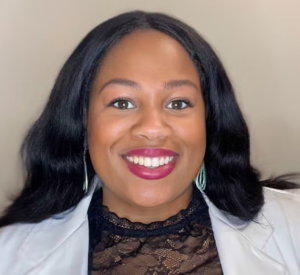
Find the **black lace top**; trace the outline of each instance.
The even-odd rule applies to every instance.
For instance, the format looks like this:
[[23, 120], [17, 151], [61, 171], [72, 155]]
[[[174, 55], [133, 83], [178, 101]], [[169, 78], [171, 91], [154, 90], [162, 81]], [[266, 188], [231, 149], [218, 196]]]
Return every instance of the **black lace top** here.
[[188, 207], [177, 214], [164, 221], [154, 222], [147, 224], [136, 222], [131, 222], [125, 218], [120, 218], [114, 213], [110, 212], [108, 208], [102, 204], [102, 189], [98, 190], [93, 196], [88, 214], [89, 218], [90, 236], [89, 263], [89, 275], [116, 275], [169, 275], [190, 274], [221, 275], [222, 271], [212, 231], [208, 212], [208, 208], [200, 191], [194, 186], [193, 197]]

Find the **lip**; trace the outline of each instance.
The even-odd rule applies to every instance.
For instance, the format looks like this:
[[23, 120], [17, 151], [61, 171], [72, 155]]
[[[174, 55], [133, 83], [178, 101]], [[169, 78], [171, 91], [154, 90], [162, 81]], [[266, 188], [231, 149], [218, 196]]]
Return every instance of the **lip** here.
[[171, 150], [160, 148], [139, 148], [131, 150], [124, 154], [126, 156], [134, 156], [149, 157], [154, 158], [152, 157], [157, 157], [178, 156], [178, 153], [175, 152]]
[[142, 165], [136, 164], [127, 160], [125, 156], [123, 159], [124, 159], [126, 163], [129, 170], [136, 176], [143, 179], [150, 180], [157, 180], [163, 178], [167, 176], [174, 170], [176, 163], [177, 157], [173, 157], [175, 158], [167, 164], [154, 168], [149, 168]]
[[[123, 158], [126, 163], [129, 170], [136, 176], [143, 179], [150, 180], [156, 180], [161, 179], [168, 176], [175, 168], [178, 157], [178, 153], [171, 150], [160, 148], [139, 148], [128, 151], [124, 156], [123, 154]], [[148, 157], [152, 158], [157, 157], [174, 157], [172, 161], [167, 164], [154, 168], [149, 168], [129, 161], [126, 156]]]

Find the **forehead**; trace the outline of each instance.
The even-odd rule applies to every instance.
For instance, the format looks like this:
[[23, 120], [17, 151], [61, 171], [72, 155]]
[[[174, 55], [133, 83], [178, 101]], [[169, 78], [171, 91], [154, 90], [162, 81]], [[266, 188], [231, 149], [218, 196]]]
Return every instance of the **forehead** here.
[[166, 81], [172, 79], [189, 79], [193, 81], [198, 85], [199, 79], [198, 73], [194, 64], [189, 55], [180, 43], [171, 37], [158, 31], [151, 30], [134, 32], [120, 40], [107, 54], [101, 65], [97, 78], [97, 82], [107, 81], [110, 78], [120, 77], [134, 80], [138, 82], [157, 82]]

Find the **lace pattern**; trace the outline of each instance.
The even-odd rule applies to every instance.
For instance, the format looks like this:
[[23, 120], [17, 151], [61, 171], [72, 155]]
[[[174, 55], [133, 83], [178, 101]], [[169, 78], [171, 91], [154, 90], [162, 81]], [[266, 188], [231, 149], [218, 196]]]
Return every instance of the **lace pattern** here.
[[180, 212], [164, 221], [153, 222], [148, 224], [144, 224], [139, 222], [131, 222], [129, 219], [125, 218], [119, 218], [116, 213], [112, 212], [110, 212], [108, 207], [104, 205], [102, 205], [102, 217], [107, 220], [112, 224], [121, 228], [133, 230], [152, 230], [160, 228], [168, 227], [172, 225], [174, 225], [183, 220], [188, 216], [193, 213], [198, 206], [199, 206], [200, 202], [199, 200], [193, 199], [187, 208], [180, 211]]
[[209, 220], [208, 210], [206, 205], [200, 192], [194, 189], [193, 198], [188, 207], [177, 214], [164, 221], [147, 224], [139, 223], [132, 223], [128, 219], [120, 218], [114, 213], [110, 212], [108, 208], [102, 205], [102, 194], [100, 193], [93, 199], [89, 211], [90, 233], [90, 260], [89, 269], [91, 275], [101, 274], [106, 275], [117, 275], [121, 274], [140, 275], [169, 275], [192, 274], [218, 275], [222, 274], [222, 270]]

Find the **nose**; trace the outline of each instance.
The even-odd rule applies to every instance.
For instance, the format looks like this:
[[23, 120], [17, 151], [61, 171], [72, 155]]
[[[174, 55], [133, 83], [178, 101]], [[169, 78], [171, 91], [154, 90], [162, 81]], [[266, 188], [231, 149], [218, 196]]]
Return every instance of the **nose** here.
[[132, 128], [132, 133], [135, 138], [141, 139], [145, 139], [149, 141], [164, 140], [169, 136], [171, 132], [171, 128], [167, 122], [167, 118], [163, 111], [149, 106], [146, 110], [141, 110], [138, 115], [138, 117], [135, 123]]

